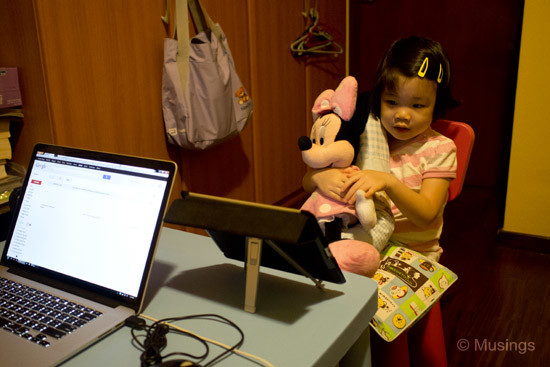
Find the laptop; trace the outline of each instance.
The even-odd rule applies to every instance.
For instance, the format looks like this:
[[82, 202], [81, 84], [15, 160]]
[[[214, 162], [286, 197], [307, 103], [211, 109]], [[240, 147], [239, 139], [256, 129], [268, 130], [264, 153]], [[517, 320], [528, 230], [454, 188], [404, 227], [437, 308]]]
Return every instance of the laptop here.
[[140, 312], [166, 207], [177, 167], [173, 162], [135, 157], [37, 143], [34, 149], [17, 205], [13, 209], [14, 215], [3, 250], [0, 267], [0, 345], [3, 365], [27, 365], [42, 366], [57, 365], [122, 325], [127, 318]]

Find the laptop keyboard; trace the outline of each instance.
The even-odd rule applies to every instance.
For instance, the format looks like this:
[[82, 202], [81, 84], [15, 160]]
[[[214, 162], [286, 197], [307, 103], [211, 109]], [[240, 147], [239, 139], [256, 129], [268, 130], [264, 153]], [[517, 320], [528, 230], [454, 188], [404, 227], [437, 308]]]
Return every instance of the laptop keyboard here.
[[50, 346], [50, 341], [61, 338], [103, 314], [95, 310], [7, 279], [0, 277], [0, 327], [32, 342], [46, 347]]

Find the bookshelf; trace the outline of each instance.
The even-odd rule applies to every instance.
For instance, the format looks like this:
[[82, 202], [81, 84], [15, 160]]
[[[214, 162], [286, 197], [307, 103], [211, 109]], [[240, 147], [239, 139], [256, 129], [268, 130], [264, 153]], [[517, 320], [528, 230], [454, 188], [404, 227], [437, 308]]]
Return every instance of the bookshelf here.
[[12, 132], [17, 131], [22, 123], [23, 114], [21, 107], [13, 108], [0, 108], [0, 215], [10, 211], [9, 205], [9, 198], [14, 189], [20, 188], [24, 173], [24, 169], [22, 170], [20, 165], [11, 161], [12, 155], [12, 139], [16, 139]]
[[25, 169], [18, 164], [11, 161], [13, 154], [13, 145], [21, 128], [23, 116], [22, 107], [21, 94], [19, 88], [17, 68], [9, 68], [1, 67], [0, 70], [0, 240], [4, 240], [11, 220], [10, 196], [20, 187], [24, 177]]

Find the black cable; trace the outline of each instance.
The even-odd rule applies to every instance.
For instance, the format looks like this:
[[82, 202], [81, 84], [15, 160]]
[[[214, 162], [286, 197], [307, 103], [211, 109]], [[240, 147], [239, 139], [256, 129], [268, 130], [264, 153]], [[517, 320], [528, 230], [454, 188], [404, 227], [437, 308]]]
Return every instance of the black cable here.
[[[209, 348], [206, 342], [192, 334], [184, 333], [165, 324], [160, 321], [154, 323], [150, 326], [146, 325], [140, 327], [136, 326], [132, 326], [131, 332], [134, 346], [135, 346], [143, 352], [140, 356], [141, 366], [144, 367], [157, 366], [161, 364], [165, 358], [177, 355], [188, 357], [201, 361], [208, 356]], [[185, 335], [199, 341], [205, 348], [205, 352], [200, 355], [194, 355], [189, 353], [179, 352], [175, 352], [164, 355], [161, 354], [163, 349], [167, 346], [167, 340], [166, 336], [169, 332], [173, 332]], [[136, 335], [135, 330], [144, 330], [146, 331], [145, 335]], [[139, 337], [144, 338], [144, 343], [140, 342]]]
[[[192, 358], [197, 360], [197, 363], [201, 363], [209, 354], [208, 342], [193, 334], [182, 331], [172, 327], [168, 324], [180, 321], [194, 319], [202, 319], [224, 323], [236, 329], [240, 335], [240, 339], [237, 343], [220, 354], [207, 363], [204, 367], [212, 366], [231, 354], [236, 349], [243, 345], [244, 341], [244, 333], [237, 325], [227, 318], [214, 314], [201, 314], [188, 316], [167, 318], [156, 321], [150, 326], [145, 323], [143, 319], [136, 317], [131, 317], [126, 320], [126, 325], [131, 327], [132, 341], [135, 346], [143, 352], [140, 357], [141, 367], [159, 366], [166, 358], [178, 355]], [[200, 355], [194, 355], [182, 352], [173, 352], [162, 356], [162, 352], [167, 345], [167, 339], [166, 335], [170, 332], [173, 332], [190, 337], [200, 342], [205, 347], [205, 352]], [[136, 330], [146, 331], [145, 335], [136, 335]], [[143, 344], [139, 339], [139, 337], [144, 338]]]

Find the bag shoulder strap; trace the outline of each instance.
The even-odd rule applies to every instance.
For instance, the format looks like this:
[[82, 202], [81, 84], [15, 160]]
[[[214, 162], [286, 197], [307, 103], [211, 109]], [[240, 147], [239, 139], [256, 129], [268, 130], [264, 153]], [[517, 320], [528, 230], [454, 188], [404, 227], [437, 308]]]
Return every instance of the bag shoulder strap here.
[[205, 18], [205, 15], [198, 0], [188, 0], [188, 4], [191, 14], [197, 33], [206, 31], [209, 27]]
[[185, 91], [187, 86], [188, 76], [189, 52], [189, 24], [188, 17], [187, 0], [176, 0], [175, 9], [176, 7], [175, 16], [175, 21], [178, 46], [178, 56], [176, 59], [177, 64], [183, 90]]
[[225, 48], [222, 42], [222, 36], [220, 28], [216, 26], [199, 0], [175, 0], [175, 30], [177, 35], [178, 49], [177, 65], [183, 89], [186, 90], [188, 79], [190, 44], [189, 27], [188, 10], [188, 6], [191, 11], [191, 15], [198, 33], [210, 29], [220, 42], [221, 46]]
[[[222, 35], [220, 29], [215, 24], [200, 1], [201, 0], [188, 0], [191, 11], [195, 25], [197, 28], [197, 32], [199, 32], [198, 28], [198, 24], [201, 24], [205, 29], [208, 28], [214, 33], [218, 40], [222, 41]], [[197, 12], [197, 16], [194, 15], [193, 12]], [[196, 21], [198, 17], [199, 21]], [[203, 23], [198, 23], [202, 21]]]

